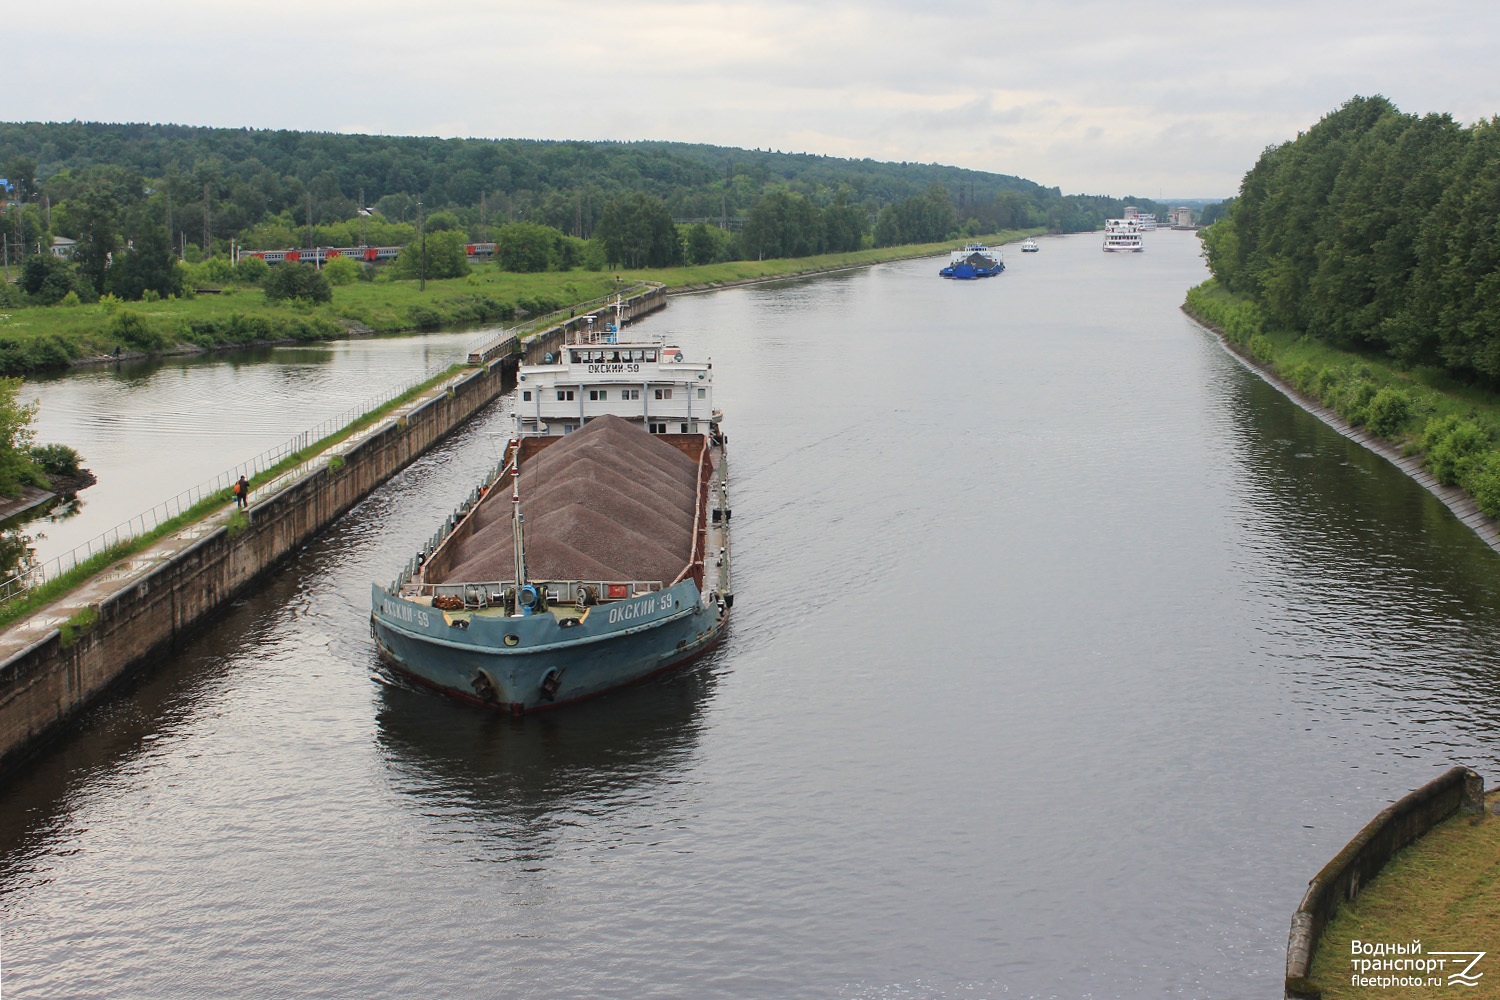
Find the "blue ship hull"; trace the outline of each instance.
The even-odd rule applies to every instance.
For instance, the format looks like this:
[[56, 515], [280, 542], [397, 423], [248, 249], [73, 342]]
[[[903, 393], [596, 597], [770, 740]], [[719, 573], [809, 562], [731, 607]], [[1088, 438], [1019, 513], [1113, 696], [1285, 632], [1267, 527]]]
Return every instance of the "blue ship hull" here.
[[1004, 262], [998, 262], [992, 267], [977, 266], [966, 262], [943, 267], [939, 272], [941, 277], [963, 280], [968, 280], [996, 276], [1004, 270]]
[[514, 714], [530, 713], [579, 701], [638, 681], [681, 664], [706, 651], [720, 638], [729, 613], [726, 603], [706, 603], [691, 578], [660, 591], [581, 610], [570, 607], [523, 616], [481, 612], [447, 613], [429, 604], [405, 600], [376, 585], [372, 586], [372, 627], [381, 657], [399, 672], [424, 685], [467, 701]]

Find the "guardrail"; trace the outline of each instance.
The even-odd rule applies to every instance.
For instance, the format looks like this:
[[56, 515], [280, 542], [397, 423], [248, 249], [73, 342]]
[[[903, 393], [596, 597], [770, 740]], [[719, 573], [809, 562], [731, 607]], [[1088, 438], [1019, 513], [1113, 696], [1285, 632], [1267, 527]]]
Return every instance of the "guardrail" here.
[[[0, 584], [0, 603], [4, 603], [70, 570], [101, 552], [145, 534], [185, 512], [203, 500], [222, 493], [226, 502], [228, 489], [242, 475], [248, 479], [272, 468], [287, 458], [348, 426], [356, 420], [434, 377], [450, 366], [444, 365], [426, 370], [415, 378], [376, 397], [372, 397], [256, 456], [119, 524], [71, 550], [46, 561], [28, 566]], [[302, 473], [301, 466], [257, 489], [262, 496], [273, 494]]]
[[569, 306], [567, 316], [563, 315], [564, 310], [559, 309], [533, 318], [522, 327], [506, 329], [475, 346], [468, 354], [468, 364], [475, 366], [487, 363], [503, 352], [508, 353], [519, 348], [528, 331], [533, 334], [543, 332], [559, 323], [611, 306], [620, 297], [628, 298], [660, 286], [660, 282], [636, 281], [614, 293]]

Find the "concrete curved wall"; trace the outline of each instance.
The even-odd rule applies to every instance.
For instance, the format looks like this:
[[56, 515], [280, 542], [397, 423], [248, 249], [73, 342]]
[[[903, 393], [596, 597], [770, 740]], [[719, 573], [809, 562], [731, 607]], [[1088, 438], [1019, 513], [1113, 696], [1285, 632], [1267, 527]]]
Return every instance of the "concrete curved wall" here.
[[1292, 920], [1288, 946], [1284, 997], [1288, 1000], [1317, 1000], [1322, 993], [1308, 977], [1314, 953], [1329, 921], [1342, 903], [1353, 901], [1365, 885], [1379, 873], [1391, 857], [1461, 809], [1474, 812], [1483, 811], [1484, 785], [1482, 777], [1467, 767], [1455, 766], [1438, 778], [1418, 788], [1380, 812], [1312, 880]]

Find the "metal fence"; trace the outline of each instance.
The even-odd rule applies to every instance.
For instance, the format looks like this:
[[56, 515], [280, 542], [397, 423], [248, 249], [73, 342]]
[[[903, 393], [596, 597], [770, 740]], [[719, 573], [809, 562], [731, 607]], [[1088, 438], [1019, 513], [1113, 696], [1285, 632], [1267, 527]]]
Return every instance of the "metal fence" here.
[[[448, 364], [426, 370], [416, 378], [378, 396], [370, 398], [262, 453], [113, 527], [95, 538], [45, 562], [28, 565], [0, 584], [0, 604], [8, 601], [49, 580], [54, 579], [109, 548], [138, 537], [181, 515], [206, 498], [221, 496], [227, 501], [229, 488], [242, 475], [248, 479], [268, 470], [319, 441], [346, 428], [358, 419], [447, 370]], [[257, 489], [262, 496], [272, 495], [306, 472], [306, 464], [300, 465]]]

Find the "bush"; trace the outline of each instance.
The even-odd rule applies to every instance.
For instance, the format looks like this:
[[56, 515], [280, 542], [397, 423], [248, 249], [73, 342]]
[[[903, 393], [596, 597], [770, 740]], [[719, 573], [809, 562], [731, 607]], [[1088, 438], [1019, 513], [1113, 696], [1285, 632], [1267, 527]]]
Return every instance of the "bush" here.
[[1386, 438], [1393, 438], [1403, 430], [1413, 411], [1413, 399], [1405, 389], [1393, 386], [1386, 386], [1379, 389], [1369, 401], [1365, 411], [1366, 424], [1372, 432]]
[[270, 267], [261, 257], [247, 256], [242, 258], [232, 268], [232, 279], [237, 283], [253, 285], [260, 285], [270, 273]]
[[147, 351], [161, 350], [166, 344], [166, 339], [149, 325], [139, 314], [129, 310], [117, 312], [106, 329], [108, 336], [136, 349]]
[[47, 477], [56, 476], [70, 477], [79, 475], [83, 458], [74, 448], [59, 444], [50, 444], [30, 448], [33, 460]]
[[331, 259], [324, 264], [321, 272], [331, 286], [338, 286], [349, 285], [360, 279], [363, 267], [361, 263], [346, 257], [340, 256]]
[[1337, 395], [1334, 407], [1352, 426], [1365, 425], [1367, 418], [1367, 408], [1377, 392], [1377, 386], [1370, 380], [1357, 373], [1351, 373], [1351, 378]]
[[1447, 485], [1461, 485], [1474, 464], [1476, 458], [1489, 449], [1490, 441], [1483, 428], [1473, 421], [1456, 415], [1429, 420], [1421, 436], [1422, 445], [1426, 453], [1426, 464], [1439, 481]]
[[332, 289], [326, 277], [318, 270], [307, 264], [297, 262], [280, 264], [267, 275], [262, 284], [267, 300], [274, 302], [297, 300], [312, 302], [330, 302], [332, 298]]
[[71, 362], [73, 355], [66, 341], [55, 335], [48, 334], [37, 337], [25, 346], [24, 353], [28, 370], [36, 370], [65, 367]]
[[1493, 518], [1500, 518], [1500, 452], [1491, 450], [1475, 461], [1468, 478], [1467, 489], [1474, 498], [1481, 511]]

